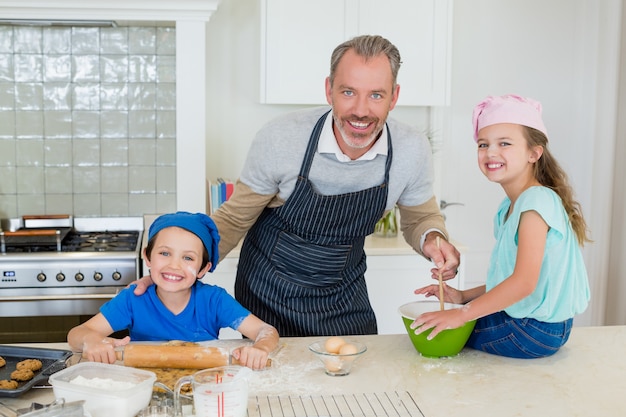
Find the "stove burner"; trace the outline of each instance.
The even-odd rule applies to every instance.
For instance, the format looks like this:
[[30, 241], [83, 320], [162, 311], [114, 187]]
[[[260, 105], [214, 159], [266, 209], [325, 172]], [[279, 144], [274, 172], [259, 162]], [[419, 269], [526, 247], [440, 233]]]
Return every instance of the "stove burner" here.
[[80, 251], [84, 252], [89, 251], [103, 252], [116, 251], [131, 251], [135, 249], [137, 242], [139, 233], [134, 231], [126, 232], [128, 231], [116, 232], [105, 231], [103, 232], [81, 232], [75, 235], [70, 235], [65, 243], [75, 251]]
[[[139, 238], [139, 231], [105, 231], [83, 232], [70, 231], [61, 243], [61, 252], [116, 252], [114, 251], [129, 252], [134, 251], [137, 246]], [[38, 242], [36, 243], [17, 245], [7, 245], [6, 250], [7, 253], [42, 252], [58, 252], [56, 245]]]

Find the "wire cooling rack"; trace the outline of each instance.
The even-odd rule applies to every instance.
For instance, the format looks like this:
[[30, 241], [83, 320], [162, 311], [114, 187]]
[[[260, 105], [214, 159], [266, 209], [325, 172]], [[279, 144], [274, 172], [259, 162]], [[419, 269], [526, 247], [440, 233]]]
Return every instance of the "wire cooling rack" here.
[[304, 396], [300, 395], [294, 396], [284, 395], [261, 397], [254, 397], [249, 400], [248, 411], [248, 417], [425, 417], [410, 393], [406, 391], [392, 392]]

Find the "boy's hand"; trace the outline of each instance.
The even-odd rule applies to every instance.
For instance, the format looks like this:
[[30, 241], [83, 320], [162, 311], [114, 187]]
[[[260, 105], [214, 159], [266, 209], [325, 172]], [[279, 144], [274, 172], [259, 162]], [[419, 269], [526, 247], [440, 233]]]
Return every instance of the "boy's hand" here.
[[122, 339], [117, 339], [109, 337], [103, 338], [99, 335], [85, 339], [83, 346], [82, 357], [89, 361], [112, 364], [116, 362], [116, 355], [115, 348], [126, 345], [130, 342], [130, 337], [127, 336]]
[[262, 349], [251, 346], [243, 346], [233, 350], [231, 353], [234, 358], [239, 361], [241, 365], [248, 367], [254, 370], [260, 370], [265, 368], [268, 362], [269, 353]]

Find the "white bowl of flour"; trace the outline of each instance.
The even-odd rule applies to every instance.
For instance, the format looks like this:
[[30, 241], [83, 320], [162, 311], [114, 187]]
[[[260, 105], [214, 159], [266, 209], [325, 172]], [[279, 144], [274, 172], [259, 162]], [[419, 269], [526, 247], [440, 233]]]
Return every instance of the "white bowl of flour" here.
[[153, 372], [122, 366], [91, 362], [82, 362], [51, 375], [49, 380], [56, 398], [64, 398], [66, 402], [85, 400], [84, 409], [94, 417], [132, 417], [149, 404], [156, 376]]

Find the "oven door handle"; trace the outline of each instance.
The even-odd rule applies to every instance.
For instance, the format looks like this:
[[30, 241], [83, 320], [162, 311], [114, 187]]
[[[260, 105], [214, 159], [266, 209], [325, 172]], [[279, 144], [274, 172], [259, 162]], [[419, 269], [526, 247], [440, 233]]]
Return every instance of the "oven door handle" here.
[[30, 296], [26, 295], [16, 296], [0, 296], [0, 302], [30, 301], [37, 301], [60, 300], [89, 300], [106, 299], [110, 299], [114, 298], [118, 294], [104, 293], [96, 293], [92, 294], [70, 294], [48, 295], [34, 295]]

